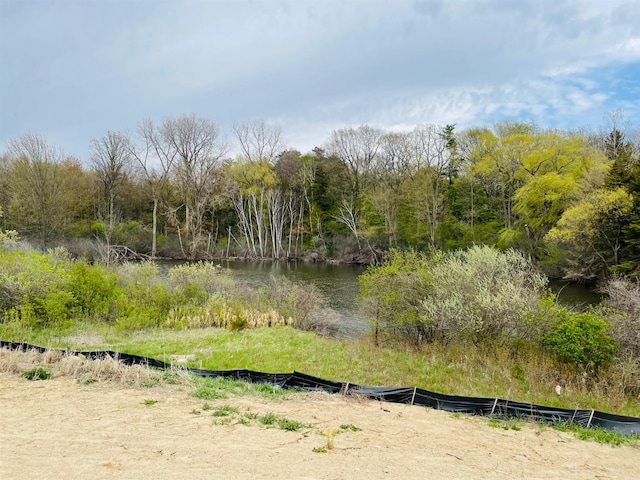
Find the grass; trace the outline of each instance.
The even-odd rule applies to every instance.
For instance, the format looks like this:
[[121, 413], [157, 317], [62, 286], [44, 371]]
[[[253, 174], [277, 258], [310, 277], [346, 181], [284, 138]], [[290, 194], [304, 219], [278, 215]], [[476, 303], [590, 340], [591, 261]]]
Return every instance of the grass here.
[[242, 380], [237, 380], [226, 377], [207, 377], [203, 378], [197, 377], [193, 378], [196, 388], [192, 395], [198, 398], [205, 399], [226, 399], [229, 395], [240, 396], [255, 396], [270, 399], [279, 399], [289, 397], [294, 391], [274, 387], [268, 384], [252, 383], [248, 383]]
[[[517, 356], [506, 350], [464, 346], [425, 345], [419, 351], [407, 344], [391, 347], [376, 347], [369, 340], [337, 341], [287, 327], [266, 328], [236, 332], [213, 328], [186, 330], [155, 329], [128, 334], [103, 325], [99, 327], [81, 326], [61, 331], [29, 331], [13, 332], [18, 336], [10, 338], [5, 337], [0, 324], [0, 337], [10, 340], [25, 341], [46, 346], [88, 350], [107, 349], [170, 361], [170, 355], [195, 355], [196, 359], [190, 366], [216, 370], [246, 368], [257, 371], [287, 373], [295, 370], [330, 380], [347, 381], [364, 385], [413, 386], [448, 394], [506, 399], [572, 409], [591, 409], [640, 417], [640, 399], [625, 396], [614, 375], [601, 381], [585, 382], [580, 373], [565, 370], [540, 350], [522, 351]], [[281, 398], [286, 392], [268, 385], [248, 386], [243, 382], [222, 385], [210, 384], [207, 378], [194, 395], [204, 399], [224, 398], [231, 393], [240, 394], [246, 390], [272, 398]], [[558, 378], [566, 379], [562, 396], [555, 395], [554, 390]]]
[[567, 422], [565, 423], [556, 423], [552, 425], [554, 429], [565, 432], [569, 432], [573, 434], [578, 438], [582, 440], [594, 441], [603, 444], [608, 444], [614, 446], [628, 445], [633, 446], [640, 446], [640, 435], [636, 434], [628, 435], [624, 435], [618, 432], [597, 427], [586, 428], [576, 424]]
[[51, 379], [52, 375], [51, 371], [40, 367], [36, 367], [23, 372], [22, 376], [29, 380], [42, 380]]
[[229, 405], [224, 405], [217, 407], [212, 410], [212, 416], [217, 417], [221, 417], [230, 416], [233, 414], [237, 414], [239, 413], [239, 409], [237, 407], [233, 407]]

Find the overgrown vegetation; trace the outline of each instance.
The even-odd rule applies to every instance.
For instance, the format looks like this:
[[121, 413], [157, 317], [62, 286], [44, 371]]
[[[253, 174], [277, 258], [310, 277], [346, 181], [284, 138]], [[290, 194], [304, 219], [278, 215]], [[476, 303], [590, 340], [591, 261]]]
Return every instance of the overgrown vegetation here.
[[[446, 393], [498, 397], [560, 406], [589, 408], [637, 414], [640, 395], [637, 287], [622, 279], [609, 282], [610, 298], [602, 308], [576, 313], [558, 305], [545, 289], [545, 280], [526, 256], [514, 250], [500, 251], [487, 247], [475, 247], [464, 251], [420, 253], [394, 251], [379, 267], [371, 267], [361, 279], [364, 303], [376, 334], [373, 346], [367, 339], [348, 342], [332, 342], [291, 330], [293, 326], [329, 333], [333, 325], [319, 321], [326, 306], [316, 291], [274, 279], [268, 287], [258, 291], [239, 285], [225, 270], [206, 263], [193, 263], [174, 267], [164, 276], [152, 262], [106, 266], [73, 259], [60, 248], [46, 253], [15, 247], [0, 249], [0, 338], [75, 348], [76, 338], [97, 338], [92, 347], [115, 350], [169, 360], [172, 354], [192, 353], [192, 366], [216, 369], [248, 368], [272, 372], [304, 371], [321, 377], [372, 385], [414, 385]], [[226, 391], [203, 383], [199, 388], [200, 398], [220, 398]], [[560, 397], [552, 392], [559, 383], [564, 391]], [[149, 386], [158, 380], [151, 377], [143, 382]], [[90, 383], [97, 378], [89, 374], [83, 381]], [[280, 394], [274, 389], [264, 394]]]
[[[365, 309], [373, 329], [376, 343], [395, 343], [409, 340], [417, 346], [436, 343], [446, 345], [477, 346], [490, 354], [503, 347], [517, 359], [523, 351], [540, 349], [558, 362], [558, 383], [569, 377], [582, 380], [589, 385], [607, 381], [623, 387], [624, 392], [633, 395], [640, 393], [634, 374], [640, 369], [638, 288], [621, 279], [610, 281], [605, 288], [611, 292], [609, 301], [602, 307], [584, 312], [576, 312], [557, 304], [546, 288], [546, 278], [538, 272], [532, 261], [521, 253], [513, 250], [502, 252], [483, 246], [455, 252], [434, 251], [430, 254], [393, 251], [380, 266], [373, 266], [360, 278]], [[524, 385], [529, 385], [517, 367], [513, 376]]]
[[4, 329], [19, 328], [62, 328], [70, 326], [79, 321], [90, 321], [112, 325], [127, 331], [158, 327], [185, 328], [221, 327], [236, 331], [246, 328], [252, 328], [290, 325], [328, 335], [335, 333], [336, 323], [321, 294], [312, 286], [301, 286], [280, 278], [273, 278], [268, 288], [256, 291], [235, 281], [227, 271], [210, 263], [202, 262], [173, 266], [165, 277], [154, 262], [130, 263], [109, 267], [72, 259], [64, 249], [60, 248], [43, 253], [28, 249], [0, 249], [0, 321]]
[[310, 153], [285, 149], [279, 128], [260, 121], [240, 124], [234, 128], [237, 157], [231, 159], [217, 125], [210, 119], [188, 114], [166, 119], [160, 123], [141, 121], [134, 136], [114, 131], [90, 142], [90, 157], [82, 164], [39, 135], [29, 134], [10, 140], [0, 156], [0, 206], [3, 210], [2, 228], [15, 230], [24, 239], [45, 249], [65, 242], [74, 253], [110, 262], [143, 256], [200, 259], [225, 257], [334, 259], [352, 262], [375, 262], [390, 248], [425, 250], [432, 247], [447, 251], [482, 245], [526, 252], [551, 275], [585, 281], [604, 280], [613, 273], [629, 277], [640, 276], [640, 144], [635, 130], [623, 129], [622, 112], [612, 112], [606, 130], [557, 131], [523, 121], [509, 121], [457, 131], [454, 125], [419, 125], [407, 132], [393, 132], [368, 125], [335, 130]]

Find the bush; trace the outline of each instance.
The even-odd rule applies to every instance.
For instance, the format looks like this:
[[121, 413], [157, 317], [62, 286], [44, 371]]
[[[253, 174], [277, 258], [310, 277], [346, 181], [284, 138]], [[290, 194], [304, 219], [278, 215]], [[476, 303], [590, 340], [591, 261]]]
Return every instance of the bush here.
[[173, 267], [168, 271], [169, 285], [175, 298], [175, 303], [190, 303], [201, 304], [205, 303], [208, 297], [215, 294], [220, 294], [226, 296], [231, 295], [236, 289], [236, 284], [225, 269], [218, 265], [206, 262], [199, 262], [195, 263], [187, 263]]
[[2, 315], [5, 320], [19, 321], [31, 328], [43, 326], [54, 326], [69, 319], [70, 310], [74, 307], [74, 298], [68, 289], [71, 261], [63, 249], [56, 249], [45, 254], [28, 250], [0, 251], [0, 282], [2, 286], [0, 306], [4, 308]]
[[604, 302], [605, 312], [611, 320], [610, 333], [619, 345], [619, 354], [627, 359], [640, 360], [640, 284], [621, 279], [614, 279], [607, 282], [602, 290], [609, 296]]
[[429, 256], [412, 252], [392, 251], [380, 267], [371, 267], [361, 278], [361, 289], [367, 317], [372, 320], [377, 338], [383, 333], [413, 339], [418, 342], [440, 340], [446, 343], [479, 343], [488, 342], [509, 343], [517, 339], [536, 340], [536, 329], [531, 327], [538, 315], [538, 302], [544, 291], [546, 278], [535, 271], [530, 261], [520, 253], [512, 250], [501, 252], [489, 247], [474, 247], [468, 250], [445, 253], [435, 251]]
[[513, 250], [502, 252], [486, 246], [436, 255], [431, 272], [431, 290], [422, 303], [420, 312], [424, 322], [434, 333], [446, 341], [479, 343], [488, 341], [508, 344], [515, 339], [537, 340], [531, 336], [530, 320], [535, 317], [538, 310], [538, 302], [544, 291], [547, 282], [546, 277], [536, 271], [531, 261], [521, 253]]
[[261, 290], [256, 300], [256, 308], [271, 308], [284, 318], [291, 318], [295, 327], [303, 330], [312, 331], [324, 335], [334, 335], [337, 330], [337, 317], [331, 309], [327, 308], [326, 300], [318, 288], [313, 285], [303, 285], [292, 282], [285, 277], [278, 277], [272, 276], [268, 288]]
[[103, 267], [96, 265], [90, 265], [81, 261], [77, 261], [71, 268], [71, 276], [69, 284], [69, 288], [73, 296], [78, 313], [84, 317], [93, 318], [97, 320], [114, 320], [113, 303], [119, 294], [117, 282], [117, 276]]
[[607, 334], [609, 324], [594, 311], [590, 311], [580, 314], [566, 313], [566, 318], [549, 333], [543, 337], [542, 344], [550, 348], [560, 361], [572, 364], [590, 372], [595, 372], [613, 359], [617, 346], [615, 340]]
[[430, 273], [432, 266], [432, 262], [427, 255], [411, 251], [407, 253], [392, 249], [380, 266], [370, 266], [364, 274], [359, 277], [363, 310], [372, 325], [377, 342], [388, 336], [408, 337], [417, 340], [423, 339], [426, 333], [420, 314], [420, 305], [428, 293], [431, 287]]

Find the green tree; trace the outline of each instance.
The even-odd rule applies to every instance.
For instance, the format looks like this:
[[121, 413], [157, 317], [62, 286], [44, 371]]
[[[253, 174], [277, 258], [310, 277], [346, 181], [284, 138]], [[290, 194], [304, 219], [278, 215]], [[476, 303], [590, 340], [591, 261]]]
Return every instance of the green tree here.
[[625, 246], [620, 250], [620, 263], [619, 272], [631, 276], [640, 277], [640, 156], [636, 152], [636, 147], [633, 142], [626, 139], [624, 134], [615, 127], [604, 141], [604, 150], [607, 156], [613, 163], [606, 180], [606, 186], [611, 189], [622, 188], [633, 196], [633, 206], [629, 221], [623, 230], [623, 234]]
[[548, 240], [558, 243], [566, 248], [569, 256], [571, 268], [569, 275], [576, 279], [592, 279], [605, 277], [621, 265], [620, 251], [624, 246], [624, 239], [623, 230], [629, 224], [633, 207], [633, 197], [622, 188], [614, 190], [598, 190], [588, 195], [579, 203], [565, 211], [555, 227], [551, 229], [547, 235]]
[[577, 199], [602, 185], [606, 169], [606, 159], [601, 153], [589, 146], [584, 138], [576, 135], [563, 135], [553, 132], [540, 132], [536, 130], [527, 130], [527, 125], [518, 129], [519, 124], [505, 124], [494, 127], [498, 135], [488, 131], [475, 135], [481, 139], [470, 151], [473, 173], [485, 187], [490, 196], [498, 197], [502, 206], [503, 222], [500, 245], [504, 247], [515, 246], [539, 258], [544, 254], [540, 251], [545, 234], [553, 227], [564, 211]]

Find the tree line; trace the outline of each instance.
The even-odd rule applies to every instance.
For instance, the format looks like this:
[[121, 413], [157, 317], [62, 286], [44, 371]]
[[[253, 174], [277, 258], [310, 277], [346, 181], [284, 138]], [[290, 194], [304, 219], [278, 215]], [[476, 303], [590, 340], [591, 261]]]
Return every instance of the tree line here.
[[141, 121], [135, 133], [111, 132], [90, 142], [90, 156], [85, 163], [68, 155], [39, 135], [29, 134], [11, 140], [0, 158], [0, 228], [17, 231], [22, 239], [46, 249], [63, 243], [74, 253], [99, 256], [108, 261], [131, 254], [193, 259], [229, 257], [331, 259], [354, 262], [377, 262], [389, 249], [452, 250], [478, 245], [517, 249], [534, 259], [550, 276], [563, 276], [579, 280], [595, 280], [615, 274], [640, 277], [640, 138], [620, 127], [619, 115], [614, 114], [608, 132], [544, 130], [531, 122], [507, 122], [459, 131], [454, 126], [420, 125], [407, 132], [393, 132], [367, 125], [336, 130], [318, 147], [305, 153], [287, 148], [280, 129], [261, 120], [239, 124], [233, 127], [233, 144], [224, 137], [215, 122], [192, 114], [169, 118], [161, 122]]

